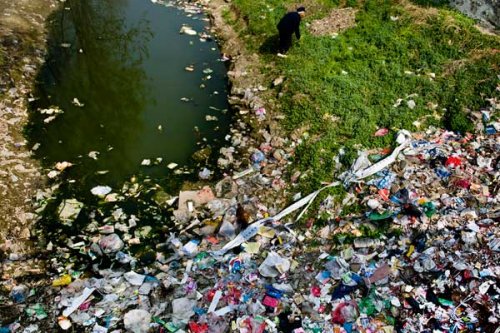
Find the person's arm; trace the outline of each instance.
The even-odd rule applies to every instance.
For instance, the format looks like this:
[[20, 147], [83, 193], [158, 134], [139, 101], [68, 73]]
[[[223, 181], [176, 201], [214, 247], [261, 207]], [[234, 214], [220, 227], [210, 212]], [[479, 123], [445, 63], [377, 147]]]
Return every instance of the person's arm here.
[[301, 36], [300, 31], [300, 21], [298, 26], [297, 24], [297, 27], [295, 31], [295, 33], [297, 40], [300, 40]]

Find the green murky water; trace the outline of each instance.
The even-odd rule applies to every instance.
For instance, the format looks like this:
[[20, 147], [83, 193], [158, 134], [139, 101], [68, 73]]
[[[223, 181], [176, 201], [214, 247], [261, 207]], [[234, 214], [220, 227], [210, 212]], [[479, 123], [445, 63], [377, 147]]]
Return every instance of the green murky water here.
[[[39, 74], [36, 99], [32, 104], [31, 124], [28, 131], [32, 144], [38, 143], [36, 153], [49, 168], [57, 162], [68, 161], [75, 165], [65, 171], [67, 179], [86, 189], [99, 184], [117, 185], [135, 174], [143, 174], [157, 178], [173, 177], [173, 171], [166, 167], [170, 163], [193, 166], [190, 155], [206, 145], [217, 146], [227, 132], [230, 120], [226, 92], [227, 85], [225, 64], [219, 61], [220, 53], [214, 40], [200, 41], [200, 37], [178, 33], [185, 23], [198, 32], [203, 32], [208, 24], [203, 15], [197, 14], [188, 17], [184, 11], [152, 3], [148, 0], [68, 0], [50, 19], [47, 62]], [[56, 106], [65, 113], [59, 114], [41, 113], [41, 111]], [[140, 165], [145, 158], [151, 160], [151, 166]], [[191, 67], [194, 71], [187, 71], [185, 67]]]

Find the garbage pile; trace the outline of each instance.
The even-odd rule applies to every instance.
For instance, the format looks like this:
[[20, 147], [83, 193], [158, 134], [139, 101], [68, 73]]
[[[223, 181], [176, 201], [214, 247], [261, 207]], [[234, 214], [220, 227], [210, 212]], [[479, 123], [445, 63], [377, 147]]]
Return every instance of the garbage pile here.
[[[263, 208], [250, 210], [251, 200], [243, 205], [232, 199], [216, 196], [208, 186], [200, 191], [181, 192], [174, 216], [180, 221], [177, 232], [171, 233], [165, 242], [157, 244], [146, 265], [129, 251], [130, 238], [125, 243], [112, 226], [99, 226], [101, 236], [88, 238], [81, 250], [94, 262], [89, 272], [76, 271], [71, 263], [57, 268], [61, 274], [54, 281], [45, 304], [33, 303], [37, 293], [20, 284], [12, 289], [10, 302], [25, 303], [26, 321], [2, 324], [1, 332], [37, 332], [42, 319], [57, 322], [61, 329], [94, 332], [238, 332], [497, 332], [500, 316], [498, 279], [500, 275], [499, 257], [500, 245], [498, 177], [500, 164], [500, 140], [496, 134], [463, 137], [440, 129], [430, 129], [424, 133], [399, 135], [398, 146], [391, 155], [373, 163], [370, 158], [380, 159], [380, 152], [363, 152], [349, 171], [340, 176], [347, 191], [344, 198], [326, 197], [303, 228], [293, 224], [288, 214], [310, 202], [308, 197], [299, 200], [300, 204], [277, 215]], [[227, 178], [218, 190], [225, 186], [230, 194], [233, 185]], [[257, 162], [265, 158], [265, 153], [250, 157]], [[349, 215], [341, 213], [351, 207]]]

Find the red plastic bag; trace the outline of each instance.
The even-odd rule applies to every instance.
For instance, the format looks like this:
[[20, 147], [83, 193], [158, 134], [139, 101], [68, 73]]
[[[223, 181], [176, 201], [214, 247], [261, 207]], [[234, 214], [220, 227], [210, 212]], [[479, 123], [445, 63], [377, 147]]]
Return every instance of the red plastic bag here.
[[189, 331], [193, 333], [207, 333], [209, 328], [207, 323], [199, 324], [195, 322], [189, 322]]
[[342, 325], [347, 322], [353, 322], [357, 320], [358, 314], [357, 306], [354, 304], [350, 302], [344, 302], [337, 305], [337, 306], [332, 313], [332, 321], [334, 324], [338, 324]]
[[454, 168], [460, 166], [461, 164], [461, 160], [459, 156], [455, 156], [451, 155], [453, 156], [448, 157], [445, 163], [445, 166], [448, 167]]
[[320, 297], [321, 295], [321, 290], [319, 286], [314, 285], [314, 286], [311, 287], [311, 294], [316, 297]]
[[279, 302], [279, 300], [275, 298], [271, 297], [267, 295], [263, 298], [262, 304], [269, 307], [276, 308], [278, 306]]

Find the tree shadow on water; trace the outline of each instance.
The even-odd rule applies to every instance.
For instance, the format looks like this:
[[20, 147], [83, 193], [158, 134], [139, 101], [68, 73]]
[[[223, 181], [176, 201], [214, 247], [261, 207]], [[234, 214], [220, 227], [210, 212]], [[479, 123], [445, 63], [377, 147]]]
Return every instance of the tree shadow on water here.
[[264, 54], [274, 54], [278, 53], [279, 47], [279, 35], [277, 34], [275, 35], [269, 36], [262, 44], [259, 48], [259, 53]]

